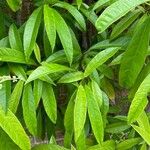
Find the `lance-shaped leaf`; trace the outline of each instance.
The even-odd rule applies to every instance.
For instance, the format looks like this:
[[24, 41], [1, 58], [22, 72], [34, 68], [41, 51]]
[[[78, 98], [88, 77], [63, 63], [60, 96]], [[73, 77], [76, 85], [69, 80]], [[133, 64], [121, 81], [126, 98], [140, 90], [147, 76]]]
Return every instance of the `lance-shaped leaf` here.
[[78, 139], [84, 127], [85, 122], [86, 118], [87, 106], [86, 95], [84, 87], [81, 84], [78, 88], [78, 89], [75, 101], [74, 112], [74, 127], [75, 141], [77, 142]]
[[147, 17], [147, 19], [145, 21], [134, 34], [132, 39], [126, 51], [125, 52], [121, 61], [121, 65], [119, 75], [119, 80], [121, 85], [128, 88], [132, 87], [136, 79], [142, 68], [145, 61], [145, 59], [147, 55], [148, 47], [149, 43], [150, 27], [149, 29], [150, 23], [150, 17]]
[[46, 63], [43, 63], [43, 65], [39, 67], [32, 72], [28, 78], [26, 82], [26, 84], [30, 82], [43, 76], [47, 75], [51, 73], [61, 72], [66, 71], [71, 71], [72, 69], [68, 67], [61, 65], [53, 63], [48, 63], [50, 64]]
[[29, 58], [33, 50], [36, 40], [40, 24], [41, 23], [42, 9], [40, 6], [38, 9], [34, 10], [34, 11], [29, 18], [25, 26], [25, 28], [23, 38], [23, 42], [25, 54], [27, 60], [29, 60]]
[[21, 39], [20, 34], [18, 31], [17, 27], [13, 24], [12, 24], [9, 29], [9, 40], [11, 48], [14, 49], [21, 51], [23, 51], [23, 47]]
[[88, 112], [91, 124], [93, 132], [98, 143], [101, 144], [103, 142], [104, 134], [103, 122], [101, 113], [99, 107], [97, 100], [95, 99], [93, 93], [91, 89], [90, 84], [87, 86], [85, 86], [86, 95], [87, 99], [87, 102]]
[[67, 58], [70, 64], [72, 63], [73, 55], [73, 48], [72, 37], [69, 29], [66, 23], [59, 13], [55, 10], [53, 8], [53, 11], [55, 19], [56, 26], [57, 32], [63, 47]]
[[20, 80], [20, 82], [19, 80], [15, 87], [12, 93], [11, 92], [11, 96], [9, 102], [9, 109], [15, 114], [17, 110], [19, 103], [22, 93], [23, 89], [24, 81]]
[[147, 99], [147, 95], [149, 91], [150, 93], [150, 73], [144, 80], [139, 87], [136, 93], [135, 94], [134, 98], [131, 104], [128, 115], [128, 122], [131, 123], [137, 120], [140, 114], [142, 114], [142, 113], [146, 106], [148, 102]]
[[8, 109], [7, 116], [5, 113], [0, 106], [0, 126], [9, 136], [14, 142], [15, 143], [21, 148], [19, 149], [26, 150], [30, 150], [31, 148], [30, 141], [21, 124], [14, 114], [9, 110]]
[[7, 2], [10, 8], [15, 12], [20, 9], [22, 2], [22, 0], [7, 0]]
[[86, 77], [92, 73], [95, 69], [104, 63], [116, 53], [120, 48], [116, 47], [110, 47], [112, 48], [108, 48], [98, 53], [88, 64], [85, 70], [84, 75]]
[[35, 43], [34, 50], [34, 52], [36, 59], [38, 62], [39, 64], [41, 61], [41, 55], [39, 45], [38, 47], [37, 43]]
[[49, 40], [51, 45], [52, 51], [54, 49], [56, 40], [56, 31], [55, 18], [54, 14], [53, 9], [52, 9], [47, 5], [45, 5], [44, 8], [44, 19], [45, 27], [47, 34]]
[[133, 1], [127, 0], [119, 0], [117, 1], [105, 9], [104, 11], [97, 20], [96, 23], [96, 28], [101, 32], [102, 32], [106, 29], [113, 23], [125, 15], [130, 11], [136, 7], [137, 6], [150, 0], [131, 0]]
[[68, 10], [68, 11], [75, 19], [84, 31], [85, 29], [86, 31], [86, 26], [84, 18], [80, 12], [73, 6], [65, 2], [61, 2], [57, 3], [53, 6], [57, 6], [65, 9]]
[[36, 111], [35, 106], [33, 93], [31, 84], [26, 84], [28, 85], [25, 85], [23, 92], [22, 104], [23, 110], [23, 114], [24, 120], [28, 129], [32, 135], [36, 135], [37, 133], [37, 126]]
[[52, 86], [50, 84], [44, 83], [43, 86], [43, 91], [42, 98], [44, 107], [47, 114], [51, 121], [55, 124], [57, 119], [57, 105], [55, 96]]
[[93, 8], [93, 10], [95, 10], [101, 7], [105, 4], [109, 2], [111, 0], [98, 0], [95, 4]]
[[59, 83], [69, 83], [73, 82], [78, 81], [84, 78], [84, 76], [83, 72], [79, 71], [78, 72], [74, 72], [68, 73], [63, 76], [62, 76], [58, 82]]

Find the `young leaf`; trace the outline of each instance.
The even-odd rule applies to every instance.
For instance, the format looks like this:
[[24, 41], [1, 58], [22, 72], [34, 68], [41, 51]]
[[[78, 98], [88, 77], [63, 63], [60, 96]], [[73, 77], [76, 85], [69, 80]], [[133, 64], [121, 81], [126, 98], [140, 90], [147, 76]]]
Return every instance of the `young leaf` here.
[[104, 134], [103, 122], [101, 113], [99, 107], [97, 100], [94, 98], [94, 94], [93, 94], [91, 89], [90, 86], [85, 86], [86, 95], [87, 99], [87, 102], [88, 112], [91, 124], [93, 131], [93, 132], [98, 143], [101, 144], [103, 142]]
[[24, 81], [20, 80], [20, 82], [19, 80], [15, 87], [11, 95], [9, 102], [9, 109], [15, 114], [17, 110], [19, 103], [22, 93], [24, 84]]
[[44, 83], [43, 88], [42, 98], [44, 107], [47, 114], [51, 121], [55, 124], [57, 119], [57, 105], [55, 96], [52, 86], [50, 84]]
[[22, 0], [6, 0], [10, 8], [15, 12], [20, 9], [22, 2]]
[[131, 0], [133, 1], [125, 0], [119, 0], [117, 1], [105, 9], [104, 11], [97, 20], [96, 23], [96, 28], [101, 32], [102, 32], [106, 29], [113, 23], [125, 15], [130, 11], [136, 7], [137, 6], [150, 0]]
[[44, 63], [44, 64], [33, 71], [28, 78], [26, 82], [26, 84], [30, 82], [43, 76], [47, 75], [51, 73], [61, 72], [66, 71], [71, 71], [71, 69], [65, 66], [53, 63], [49, 63], [48, 65], [48, 63]]
[[84, 18], [80, 12], [73, 6], [65, 2], [61, 2], [61, 1], [57, 3], [53, 6], [55, 6], [60, 7], [65, 9], [68, 10], [68, 11], [75, 19], [84, 31], [86, 30], [86, 26]]
[[56, 29], [55, 18], [54, 14], [53, 9], [52, 9], [47, 5], [45, 5], [44, 8], [44, 19], [45, 27], [49, 41], [51, 45], [52, 51], [54, 50], [56, 39]]
[[69, 29], [66, 23], [59, 13], [55, 10], [53, 8], [53, 11], [55, 19], [56, 26], [57, 32], [61, 41], [63, 47], [67, 58], [70, 64], [72, 63], [73, 55], [73, 46], [71, 34]]
[[9, 29], [9, 40], [11, 48], [19, 51], [23, 51], [23, 47], [21, 39], [20, 34], [18, 31], [17, 27], [13, 24], [12, 24]]
[[128, 116], [128, 122], [131, 123], [137, 120], [139, 116], [143, 111], [145, 108], [148, 102], [147, 99], [147, 95], [149, 91], [150, 93], [150, 85], [149, 87], [150, 81], [150, 73], [144, 80], [141, 84], [136, 93], [129, 109]]
[[85, 70], [84, 75], [86, 77], [91, 74], [94, 70], [95, 69], [104, 63], [117, 52], [120, 48], [116, 47], [110, 47], [112, 48], [108, 48], [98, 53], [88, 64]]
[[40, 6], [38, 9], [34, 10], [34, 11], [29, 18], [25, 26], [23, 38], [24, 51], [25, 51], [26, 60], [29, 60], [31, 54], [33, 50], [35, 43], [38, 32], [39, 27], [40, 25], [42, 13], [42, 9]]
[[75, 141], [77, 141], [84, 127], [85, 122], [86, 118], [87, 104], [86, 100], [86, 96], [84, 88], [81, 84], [78, 88], [78, 89], [75, 101], [74, 112], [74, 127]]
[[84, 78], [84, 76], [83, 72], [78, 72], [80, 71], [76, 72], [68, 73], [61, 77], [59, 81], [57, 82], [60, 83], [69, 83], [73, 82], [78, 81]]
[[0, 106], [0, 124], [1, 128], [5, 131], [14, 142], [15, 143], [21, 148], [19, 149], [26, 150], [30, 150], [31, 148], [30, 141], [22, 126], [14, 114], [9, 110], [8, 109], [7, 116], [5, 113]]
[[35, 106], [33, 93], [31, 84], [26, 84], [28, 85], [25, 85], [23, 92], [22, 104], [23, 110], [23, 114], [24, 120], [28, 129], [32, 135], [36, 135], [37, 133], [37, 126], [36, 111]]
[[132, 39], [126, 51], [125, 52], [121, 61], [121, 65], [119, 75], [119, 80], [121, 85], [128, 88], [132, 87], [136, 79], [142, 68], [146, 58], [148, 49], [149, 41], [150, 27], [149, 29], [150, 23], [150, 17], [147, 17], [147, 19], [145, 21], [134, 34]]

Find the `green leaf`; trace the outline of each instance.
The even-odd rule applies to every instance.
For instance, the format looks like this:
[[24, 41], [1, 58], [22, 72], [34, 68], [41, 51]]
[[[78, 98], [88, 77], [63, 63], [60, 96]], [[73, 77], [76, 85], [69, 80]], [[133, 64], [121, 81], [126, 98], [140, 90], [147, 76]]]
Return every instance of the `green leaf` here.
[[15, 114], [17, 110], [19, 103], [19, 102], [21, 98], [24, 84], [24, 81], [20, 80], [20, 82], [19, 80], [15, 87], [12, 93], [11, 92], [11, 96], [9, 102], [9, 109]]
[[141, 142], [142, 142], [141, 138], [132, 138], [130, 139], [124, 140], [124, 141], [118, 144], [117, 145], [117, 150], [126, 150], [130, 149], [134, 146], [140, 143]]
[[125, 122], [116, 122], [118, 123], [113, 123], [106, 126], [105, 132], [110, 133], [120, 133], [130, 128], [130, 125], [126, 125], [128, 124]]
[[85, 70], [84, 75], [86, 77], [92, 73], [95, 69], [104, 63], [116, 53], [120, 48], [116, 47], [111, 47], [113, 48], [108, 48], [98, 53], [88, 64]]
[[99, 107], [97, 100], [94, 97], [94, 95], [90, 87], [91, 86], [85, 86], [86, 95], [87, 99], [87, 104], [89, 117], [91, 124], [93, 132], [98, 143], [101, 144], [103, 142], [104, 134], [103, 122], [101, 113]]
[[148, 102], [147, 99], [147, 95], [150, 91], [150, 73], [144, 80], [139, 87], [136, 93], [135, 94], [134, 99], [132, 101], [131, 105], [129, 109], [128, 116], [128, 122], [131, 123], [137, 120], [140, 114], [142, 114], [142, 113], [146, 106]]
[[57, 119], [57, 105], [55, 96], [52, 86], [50, 84], [44, 83], [43, 88], [42, 98], [44, 107], [47, 114], [51, 121], [55, 124]]
[[80, 12], [73, 6], [65, 2], [59, 2], [54, 5], [55, 6], [60, 7], [65, 9], [68, 10], [68, 11], [74, 18], [85, 32], [86, 30], [86, 26], [84, 18]]
[[[131, 0], [133, 1], [125, 0], [119, 0], [117, 1], [105, 9], [104, 11], [99, 17], [96, 22], [96, 28], [101, 32], [102, 32], [106, 29], [113, 23], [125, 15], [130, 11], [136, 7], [137, 6], [150, 0]], [[121, 9], [118, 9], [119, 8]]]
[[59, 81], [57, 82], [60, 83], [69, 83], [73, 82], [78, 81], [84, 78], [84, 76], [83, 72], [77, 71], [79, 72], [74, 72], [68, 73], [61, 77]]
[[48, 144], [40, 144], [38, 145], [33, 147], [32, 150], [69, 150], [65, 148], [58, 145]]
[[135, 10], [137, 11], [134, 11], [129, 14], [123, 18], [120, 22], [116, 24], [112, 31], [110, 38], [113, 39], [117, 37], [126, 29], [135, 21], [140, 14], [141, 12], [139, 10]]
[[87, 105], [86, 98], [86, 94], [83, 86], [81, 84], [78, 88], [78, 89], [75, 101], [74, 112], [74, 127], [75, 141], [77, 141], [84, 127], [85, 122], [86, 118]]
[[23, 114], [24, 120], [28, 129], [32, 135], [36, 135], [37, 133], [37, 126], [36, 111], [35, 106], [33, 93], [31, 84], [26, 84], [28, 85], [25, 85], [23, 92], [22, 104], [23, 110]]
[[31, 73], [26, 82], [26, 84], [30, 82], [43, 76], [47, 75], [51, 73], [61, 72], [66, 71], [70, 71], [72, 70], [68, 67], [61, 65], [53, 63], [48, 63], [50, 64], [46, 63], [42, 63], [44, 64], [41, 66], [40, 66]]
[[149, 146], [150, 144], [150, 133], [149, 133], [145, 130], [135, 125], [131, 125], [141, 136], [145, 141]]
[[25, 58], [24, 57], [24, 53], [20, 51], [8, 48], [2, 48], [1, 46], [0, 51], [0, 61], [5, 62], [10, 62], [21, 63], [26, 64]]
[[61, 16], [56, 10], [52, 9], [54, 14], [56, 26], [57, 32], [58, 34], [63, 47], [67, 58], [70, 64], [72, 63], [73, 55], [73, 46], [71, 34], [69, 29], [65, 21], [64, 20]]
[[93, 10], [95, 10], [101, 7], [105, 4], [111, 0], [98, 0], [95, 4], [93, 8]]
[[16, 50], [24, 52], [23, 51], [23, 47], [21, 39], [20, 34], [17, 28], [14, 24], [12, 24], [9, 29], [9, 40], [11, 48]]
[[22, 2], [22, 0], [6, 0], [10, 8], [15, 12], [20, 9]]
[[21, 148], [19, 149], [26, 150], [30, 150], [31, 148], [30, 141], [22, 126], [14, 114], [9, 110], [8, 109], [7, 116], [5, 113], [0, 106], [0, 124], [1, 128], [5, 131], [14, 142], [15, 143]]
[[76, 0], [76, 1], [78, 8], [79, 9], [82, 3], [82, 0]]
[[47, 34], [49, 40], [51, 45], [52, 51], [54, 50], [56, 39], [56, 29], [55, 18], [54, 14], [53, 9], [52, 9], [47, 5], [45, 5], [44, 8], [44, 19], [45, 27]]
[[34, 80], [34, 86], [33, 91], [35, 104], [36, 108], [38, 107], [40, 100], [42, 96], [43, 84], [44, 83], [40, 80]]
[[126, 51], [125, 52], [121, 61], [121, 65], [119, 75], [119, 80], [121, 85], [128, 88], [132, 87], [136, 79], [142, 68], [146, 58], [148, 49], [149, 42], [149, 38], [150, 28], [149, 29], [150, 23], [150, 17], [147, 17], [146, 21], [141, 25], [137, 31], [138, 32], [135, 32], [131, 41]]
[[[1, 84], [2, 84], [2, 88], [0, 88], [0, 107], [2, 107], [2, 109], [6, 112], [7, 112], [8, 106], [9, 101], [11, 93], [11, 82], [8, 80], [7, 80], [3, 82], [2, 81], [0, 78], [0, 85]], [[0, 77], [1, 79], [2, 77], [5, 78], [3, 77], [9, 78], [9, 72], [7, 67], [6, 66], [4, 67], [0, 67]]]
[[29, 18], [25, 26], [23, 38], [24, 51], [25, 51], [26, 60], [29, 60], [30, 56], [32, 52], [33, 51], [37, 36], [41, 20], [42, 13], [42, 9], [40, 6], [38, 9], [34, 10], [34, 11]]
[[34, 48], [34, 53], [36, 58], [39, 64], [40, 62], [41, 64], [41, 58], [40, 49], [38, 45], [37, 44], [36, 42]]

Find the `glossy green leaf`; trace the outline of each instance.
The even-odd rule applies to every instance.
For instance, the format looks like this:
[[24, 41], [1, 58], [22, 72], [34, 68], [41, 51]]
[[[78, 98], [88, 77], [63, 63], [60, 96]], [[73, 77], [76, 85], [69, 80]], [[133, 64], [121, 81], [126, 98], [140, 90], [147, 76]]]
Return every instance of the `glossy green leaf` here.
[[138, 32], [135, 32], [131, 41], [126, 51], [125, 52], [121, 61], [121, 65], [119, 75], [119, 80], [121, 85], [128, 88], [133, 86], [134, 83], [136, 79], [142, 68], [145, 61], [148, 49], [149, 39], [150, 27], [149, 29], [150, 23], [150, 17], [147, 17], [146, 21], [141, 25], [137, 31]]
[[118, 144], [117, 145], [117, 150], [127, 150], [131, 148], [136, 145], [137, 145], [142, 141], [141, 138], [133, 138], [125, 140], [124, 141]]
[[0, 61], [5, 62], [10, 62], [21, 63], [26, 64], [25, 58], [24, 57], [24, 53], [20, 51], [8, 48], [2, 48], [1, 46], [0, 51]]
[[71, 34], [69, 29], [66, 23], [59, 13], [55, 10], [53, 8], [53, 11], [55, 19], [56, 26], [57, 32], [63, 47], [67, 58], [70, 64], [72, 63], [73, 57], [73, 46]]
[[34, 53], [37, 61], [40, 63], [41, 61], [41, 55], [39, 46], [38, 46], [36, 42], [34, 48]]
[[72, 70], [68, 67], [61, 65], [53, 63], [48, 63], [50, 64], [46, 63], [42, 63], [44, 64], [41, 66], [40, 66], [31, 73], [26, 82], [26, 84], [30, 82], [43, 76], [47, 75], [51, 73], [61, 72], [66, 71], [70, 71]]
[[30, 150], [31, 148], [30, 141], [22, 126], [14, 114], [9, 110], [8, 109], [7, 116], [5, 113], [0, 106], [0, 124], [1, 128], [5, 131], [14, 142], [15, 143], [23, 150]]
[[150, 80], [150, 73], [144, 80], [139, 87], [136, 93], [135, 94], [134, 99], [132, 101], [131, 105], [129, 109], [128, 116], [128, 122], [131, 123], [137, 120], [140, 114], [142, 113], [146, 106], [148, 102], [147, 99], [147, 95], [149, 91], [150, 93], [150, 86], [149, 88]]
[[85, 70], [84, 75], [86, 77], [91, 74], [94, 70], [95, 69], [104, 63], [116, 53], [120, 48], [116, 47], [111, 47], [113, 48], [108, 48], [98, 53], [88, 64]]
[[25, 26], [23, 38], [23, 43], [25, 55], [27, 60], [29, 60], [30, 56], [32, 52], [33, 51], [37, 36], [41, 20], [42, 13], [42, 9], [40, 6], [38, 9], [34, 10], [34, 11], [29, 18]]
[[44, 8], [44, 19], [45, 27], [49, 41], [51, 45], [52, 51], [54, 50], [56, 39], [56, 29], [55, 16], [53, 10], [47, 5], [45, 5]]
[[17, 84], [16, 83], [15, 87], [12, 92], [10, 97], [9, 104], [8, 106], [11, 111], [15, 114], [17, 110], [19, 103], [19, 102], [21, 98], [24, 84], [24, 81], [20, 80], [19, 80]]
[[25, 85], [23, 92], [22, 104], [23, 110], [23, 114], [24, 120], [28, 129], [32, 135], [36, 135], [37, 133], [37, 124], [36, 111], [34, 99], [32, 88], [31, 84], [26, 84], [28, 85]]
[[79, 9], [82, 3], [82, 0], [76, 0], [76, 1], [78, 8]]
[[98, 0], [95, 4], [93, 8], [93, 10], [95, 10], [101, 7], [105, 4], [111, 0]]
[[80, 12], [73, 6], [65, 2], [58, 2], [60, 3], [56, 3], [54, 6], [60, 7], [65, 9], [68, 10], [68, 11], [75, 19], [84, 31], [85, 29], [86, 31], [86, 26], [84, 18]]
[[52, 86], [50, 84], [44, 83], [43, 85], [43, 89], [42, 98], [44, 107], [47, 114], [51, 121], [55, 124], [57, 119], [57, 105], [55, 96]]
[[75, 141], [77, 141], [84, 127], [85, 121], [86, 119], [87, 105], [86, 95], [84, 87], [81, 84], [78, 88], [78, 89], [75, 101], [74, 112], [74, 127]]
[[22, 2], [22, 0], [6, 0], [10, 8], [15, 12], [20, 9]]
[[103, 122], [101, 113], [99, 107], [97, 100], [94, 97], [94, 95], [91, 89], [90, 84], [87, 86], [85, 86], [86, 95], [87, 99], [87, 104], [89, 117], [91, 124], [93, 132], [98, 143], [101, 144], [103, 142], [104, 134]]
[[125, 15], [130, 11], [136, 7], [137, 6], [150, 0], [131, 0], [133, 1], [125, 0], [119, 0], [117, 1], [105, 9], [104, 11], [97, 20], [96, 23], [96, 28], [101, 32], [102, 32], [106, 29], [113, 23]]
[[59, 81], [57, 82], [60, 83], [69, 83], [73, 82], [78, 81], [84, 78], [84, 76], [83, 72], [81, 72], [77, 71], [79, 72], [74, 72], [68, 73], [61, 77]]

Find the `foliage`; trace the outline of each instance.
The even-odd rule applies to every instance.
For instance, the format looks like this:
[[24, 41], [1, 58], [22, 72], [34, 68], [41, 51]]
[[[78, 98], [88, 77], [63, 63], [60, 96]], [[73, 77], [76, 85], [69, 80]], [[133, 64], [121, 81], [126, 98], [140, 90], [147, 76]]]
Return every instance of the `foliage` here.
[[[150, 0], [101, 0], [97, 1], [81, 0], [69, 1], [49, 0], [35, 0], [25, 2], [21, 0], [7, 0], [5, 1], [0, 1], [0, 140], [0, 149], [6, 150], [10, 149], [35, 150], [65, 150], [69, 149], [86, 150], [124, 150], [129, 149], [133, 150], [137, 149], [146, 150], [150, 144], [150, 121], [149, 104], [150, 82], [150, 15]], [[34, 146], [30, 139], [31, 137], [43, 140], [47, 140], [49, 144], [41, 144]], [[63, 144], [59, 145], [58, 140], [58, 132], [61, 132], [63, 139]], [[33, 7], [28, 10], [29, 14], [25, 13], [27, 3]]]

